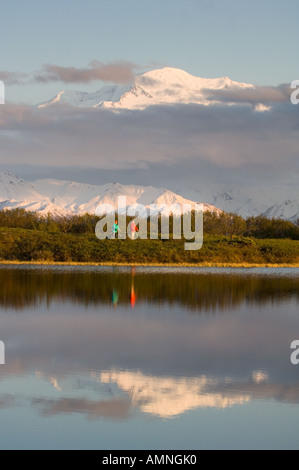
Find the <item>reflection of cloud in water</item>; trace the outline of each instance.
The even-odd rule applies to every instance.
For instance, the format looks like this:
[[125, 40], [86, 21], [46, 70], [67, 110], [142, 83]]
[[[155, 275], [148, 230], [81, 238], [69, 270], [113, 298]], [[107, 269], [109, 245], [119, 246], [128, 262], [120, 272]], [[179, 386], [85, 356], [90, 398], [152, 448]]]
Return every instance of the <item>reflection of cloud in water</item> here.
[[16, 404], [16, 400], [14, 396], [9, 394], [5, 394], [0, 396], [0, 409], [5, 409], [9, 407], [13, 406]]
[[[58, 378], [53, 376], [54, 377], [48, 376], [48, 379], [49, 381], [58, 392], [62, 392], [62, 388], [59, 384], [58, 382]], [[40, 378], [43, 378], [44, 376], [42, 372], [38, 371], [36, 371], [36, 376]]]
[[43, 416], [49, 416], [62, 414], [83, 413], [90, 419], [96, 419], [100, 417], [114, 419], [124, 419], [128, 418], [130, 414], [131, 404], [129, 400], [125, 399], [117, 399], [98, 401], [94, 401], [81, 398], [74, 398], [64, 397], [57, 400], [45, 398], [33, 398], [30, 404], [35, 407], [36, 406], [40, 409]]
[[269, 378], [267, 373], [261, 370], [256, 370], [258, 371], [253, 371], [252, 376], [252, 378], [253, 382], [257, 383], [257, 384], [268, 381]]

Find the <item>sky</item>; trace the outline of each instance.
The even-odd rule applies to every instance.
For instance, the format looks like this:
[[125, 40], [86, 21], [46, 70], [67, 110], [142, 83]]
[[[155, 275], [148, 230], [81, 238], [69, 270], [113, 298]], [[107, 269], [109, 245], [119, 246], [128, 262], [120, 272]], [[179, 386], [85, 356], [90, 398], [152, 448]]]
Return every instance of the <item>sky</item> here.
[[[138, 72], [165, 65], [181, 68], [194, 75], [211, 78], [228, 75], [232, 80], [263, 85], [275, 85], [289, 82], [298, 78], [296, 52], [299, 7], [298, 0], [251, 0], [247, 2], [238, 0], [125, 0], [29, 0], [25, 3], [19, 0], [2, 2], [2, 13], [4, 20], [1, 25], [0, 38], [2, 46], [0, 70], [32, 75], [46, 64], [65, 66], [84, 67], [95, 60], [105, 63], [124, 61], [136, 64]], [[42, 85], [32, 84], [24, 86], [15, 85], [6, 87], [7, 100], [33, 104], [49, 99], [64, 88], [64, 83]], [[98, 89], [102, 83], [96, 82], [88, 85], [81, 83], [81, 89], [88, 91]]]
[[276, 92], [299, 77], [297, 55], [299, 0], [252, 0], [247, 2], [236, 0], [84, 0], [29, 0], [0, 2], [4, 19], [1, 28], [0, 80], [5, 84], [6, 104], [0, 106], [0, 169], [9, 169], [29, 180], [42, 177], [74, 179], [95, 184], [113, 181], [125, 183], [160, 185], [176, 188], [192, 183], [195, 188], [198, 181], [231, 184], [237, 181], [248, 184], [279, 183], [297, 185], [299, 176], [298, 157], [298, 108], [287, 101], [275, 103], [269, 113], [255, 113], [236, 96], [234, 109], [212, 107], [208, 110], [198, 106], [173, 106], [113, 115], [108, 111], [78, 110], [73, 108], [53, 109], [38, 114], [34, 105], [48, 100], [63, 90], [95, 91], [109, 83], [126, 84], [134, 75], [165, 66], [181, 68], [194, 75], [209, 78], [228, 76], [233, 80], [257, 85], [261, 93]]

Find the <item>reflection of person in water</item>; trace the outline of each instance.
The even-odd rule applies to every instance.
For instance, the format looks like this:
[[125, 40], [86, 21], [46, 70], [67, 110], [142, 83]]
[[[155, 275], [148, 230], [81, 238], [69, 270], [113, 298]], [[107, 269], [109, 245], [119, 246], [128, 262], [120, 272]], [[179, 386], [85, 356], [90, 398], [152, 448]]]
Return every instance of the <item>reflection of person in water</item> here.
[[135, 267], [132, 267], [131, 269], [132, 279], [131, 288], [130, 299], [131, 307], [134, 308], [136, 301], [136, 296], [134, 288], [134, 281], [135, 271]]
[[117, 307], [118, 301], [118, 292], [114, 289], [113, 288], [112, 295], [112, 301], [115, 308]]
[[136, 301], [136, 295], [134, 289], [134, 287], [133, 282], [131, 288], [130, 300], [132, 308], [134, 308]]

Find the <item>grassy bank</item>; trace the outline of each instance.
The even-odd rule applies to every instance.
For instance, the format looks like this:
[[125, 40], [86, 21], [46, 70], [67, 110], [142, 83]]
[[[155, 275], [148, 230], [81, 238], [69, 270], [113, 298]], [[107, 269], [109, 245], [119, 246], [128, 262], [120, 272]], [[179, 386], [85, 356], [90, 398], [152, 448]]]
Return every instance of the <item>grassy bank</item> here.
[[36, 230], [4, 227], [0, 229], [0, 259], [2, 263], [38, 263], [47, 264], [51, 263], [74, 264], [135, 265], [159, 265], [222, 266], [242, 266], [246, 267], [255, 266], [299, 266], [299, 241], [287, 239], [257, 239], [239, 236], [232, 237], [205, 235], [202, 249], [197, 251], [184, 251], [184, 240], [104, 240], [100, 241], [92, 234], [49, 233]]
[[119, 263], [105, 262], [101, 263], [87, 262], [82, 263], [76, 262], [64, 262], [42, 261], [29, 261], [25, 262], [21, 261], [8, 261], [0, 260], [0, 266], [14, 265], [17, 266], [80, 266], [85, 267], [83, 266], [127, 267], [169, 267], [169, 268], [183, 267], [214, 268], [299, 268], [299, 263], [292, 264], [288, 263], [283, 263], [279, 264], [271, 263], [264, 264], [258, 263], [210, 263], [206, 262], [194, 264], [190, 263]]

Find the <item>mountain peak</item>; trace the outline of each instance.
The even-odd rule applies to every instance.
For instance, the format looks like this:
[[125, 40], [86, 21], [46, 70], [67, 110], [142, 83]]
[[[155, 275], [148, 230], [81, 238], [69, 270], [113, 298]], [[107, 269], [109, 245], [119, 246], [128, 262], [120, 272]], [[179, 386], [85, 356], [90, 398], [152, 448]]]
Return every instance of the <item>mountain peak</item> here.
[[94, 93], [89, 93], [77, 91], [62, 91], [54, 98], [48, 102], [38, 106], [42, 108], [52, 104], [61, 103], [66, 103], [77, 107], [98, 108], [102, 107], [108, 109], [117, 111], [121, 109], [134, 110], [134, 109], [141, 110], [145, 109], [149, 106], [162, 105], [189, 104], [198, 104], [206, 106], [213, 105], [216, 101], [211, 98], [212, 92], [216, 90], [224, 90], [232, 88], [255, 88], [250, 84], [234, 82], [229, 77], [211, 78], [213, 79], [198, 77], [180, 69], [171, 67], [162, 67], [164, 68], [154, 69], [135, 77], [133, 81], [130, 85], [122, 86], [106, 86]]
[[168, 67], [162, 67], [164, 68], [154, 69], [149, 71], [142, 74], [137, 77], [145, 77], [169, 82], [170, 81], [182, 81], [187, 80], [191, 78], [194, 78], [194, 76], [183, 70], [178, 68]]

